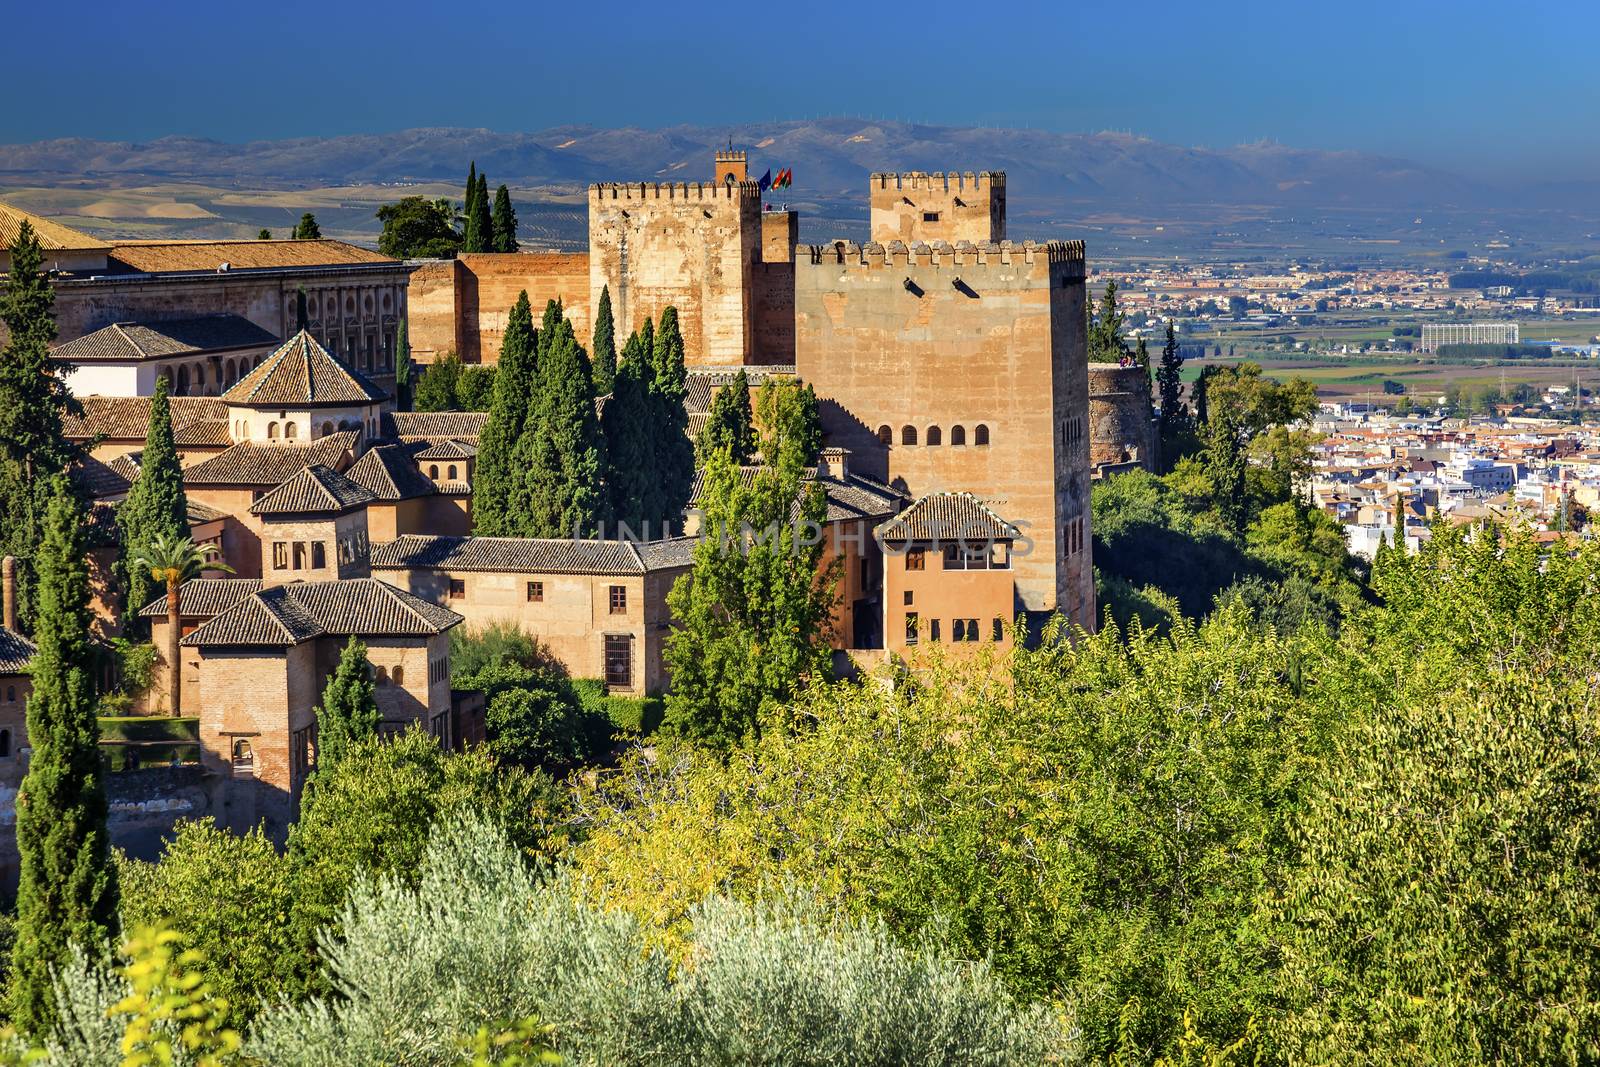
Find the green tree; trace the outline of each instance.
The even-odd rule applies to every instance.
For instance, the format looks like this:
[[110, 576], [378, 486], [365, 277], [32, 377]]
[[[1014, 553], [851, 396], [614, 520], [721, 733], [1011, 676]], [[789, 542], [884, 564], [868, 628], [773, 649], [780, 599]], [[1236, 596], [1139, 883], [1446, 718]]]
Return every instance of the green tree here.
[[116, 512], [120, 551], [113, 573], [123, 593], [124, 635], [142, 638], [148, 636], [148, 622], [140, 617], [139, 610], [153, 598], [156, 587], [152, 574], [141, 562], [157, 537], [175, 541], [188, 535], [188, 512], [181, 467], [174, 441], [168, 396], [169, 379], [165, 376], [158, 378], [150, 410], [145, 447], [141, 455], [139, 475]]
[[53, 290], [44, 272], [42, 251], [31, 225], [24, 219], [9, 249], [11, 268], [0, 301], [0, 317], [10, 334], [0, 353], [0, 511], [7, 519], [0, 527], [0, 551], [18, 558], [19, 617], [30, 621], [33, 613], [34, 555], [43, 538], [45, 515], [52, 502], [54, 476], [66, 472], [82, 451], [64, 437], [63, 419], [82, 410], [65, 386], [63, 365], [50, 360], [50, 344], [56, 337]]
[[415, 392], [414, 401], [415, 410], [422, 412], [460, 410], [457, 389], [463, 366], [460, 359], [453, 350], [448, 352], [424, 368], [419, 378]]
[[314, 214], [306, 212], [301, 217], [293, 233], [294, 240], [306, 240], [321, 239], [322, 235], [320, 228]]
[[491, 228], [493, 237], [493, 251], [500, 253], [513, 253], [519, 250], [517, 235], [518, 222], [511, 200], [507, 185], [503, 184], [498, 187], [493, 204]]
[[791, 388], [789, 384], [769, 377], [758, 394], [756, 419], [762, 429], [767, 445], [792, 450], [806, 466], [815, 465], [819, 456], [823, 440], [818, 400], [810, 383]]
[[593, 335], [592, 356], [596, 396], [611, 394], [617, 371], [617, 354], [613, 314], [608, 285], [604, 285], [598, 304]]
[[372, 670], [365, 645], [352, 635], [342, 652], [338, 665], [328, 683], [316, 711], [317, 731], [317, 761], [319, 776], [322, 769], [335, 766], [363, 741], [377, 736], [381, 717], [376, 704]]
[[452, 687], [484, 691], [487, 698], [485, 722], [489, 752], [504, 764], [563, 770], [596, 758], [610, 746], [612, 728], [608, 719], [587, 710], [564, 668], [533, 638], [516, 628], [494, 625], [479, 631], [465, 632], [459, 627], [451, 632]]
[[1230, 533], [1241, 537], [1248, 519], [1249, 503], [1246, 492], [1247, 474], [1247, 460], [1238, 411], [1229, 405], [1211, 412], [1203, 437], [1205, 447], [1202, 457], [1202, 466], [1209, 483], [1211, 500]]
[[465, 223], [461, 251], [471, 253], [493, 252], [494, 233], [485, 174], [475, 172], [475, 177], [469, 173], [467, 198], [464, 207]]
[[220, 548], [214, 543], [196, 544], [185, 534], [175, 538], [163, 533], [156, 533], [131, 565], [142, 568], [154, 582], [164, 584], [167, 600], [167, 645], [165, 656], [167, 665], [168, 703], [169, 712], [174, 718], [181, 715], [181, 683], [180, 656], [182, 583], [207, 569], [231, 573], [233, 569], [220, 559]]
[[15, 801], [20, 874], [17, 902], [18, 936], [11, 961], [11, 1020], [26, 1033], [39, 1034], [56, 1018], [51, 969], [65, 965], [73, 945], [94, 956], [116, 932], [117, 886], [110, 850], [95, 698], [96, 658], [92, 644], [84, 516], [65, 475], [57, 475], [38, 554], [39, 606], [35, 629], [36, 651], [31, 661], [32, 691], [27, 704], [27, 727], [32, 756]]
[[656, 468], [660, 484], [660, 504], [651, 520], [662, 525], [679, 523], [692, 494], [695, 475], [694, 445], [688, 434], [686, 357], [676, 307], [668, 306], [661, 313], [659, 326], [651, 334], [648, 319], [641, 333], [641, 345], [648, 345], [652, 356], [652, 393], [656, 408], [654, 424], [660, 448]]
[[402, 318], [398, 324], [396, 336], [396, 358], [395, 373], [397, 392], [396, 402], [400, 411], [407, 411], [411, 409], [411, 391], [413, 370], [406, 318]]
[[449, 200], [411, 196], [394, 203], [381, 205], [375, 216], [383, 223], [378, 243], [380, 252], [395, 259], [430, 258], [451, 258], [461, 250], [463, 236], [455, 229], [453, 208]]
[[456, 406], [462, 411], [487, 412], [491, 406], [498, 370], [495, 366], [472, 365], [463, 366], [456, 383]]
[[263, 228], [258, 231], [257, 239], [265, 241], [272, 239], [272, 234], [270, 230], [266, 228]]
[[607, 513], [602, 481], [605, 470], [605, 442], [602, 436], [587, 356], [576, 340], [569, 320], [563, 317], [546, 334], [541, 332], [537, 371], [538, 408], [525, 425], [514, 457], [515, 469], [522, 472], [526, 484], [528, 528], [519, 535], [541, 537], [591, 536]]
[[512, 530], [526, 527], [527, 517], [512, 512], [525, 497], [521, 488], [522, 472], [514, 466], [513, 453], [522, 435], [529, 414], [537, 408], [535, 338], [530, 302], [525, 289], [509, 312], [500, 350], [493, 393], [488, 416], [480, 435], [473, 487], [473, 524], [476, 534], [488, 536], [512, 536]]
[[1166, 327], [1166, 333], [1159, 368], [1156, 373], [1160, 409], [1158, 427], [1160, 458], [1163, 470], [1170, 470], [1188, 447], [1191, 430], [1189, 412], [1182, 400], [1182, 379], [1181, 372], [1184, 360], [1173, 323], [1169, 320]]
[[735, 377], [720, 387], [714, 396], [709, 415], [697, 442], [697, 455], [701, 462], [719, 449], [730, 453], [735, 463], [746, 464], [751, 461], [755, 447], [755, 435], [748, 375], [742, 368]]
[[1108, 280], [1099, 308], [1088, 327], [1088, 359], [1092, 362], [1120, 363], [1130, 358], [1130, 351], [1123, 335], [1126, 316], [1119, 308], [1117, 297], [1117, 287], [1114, 280]]
[[661, 535], [664, 510], [662, 485], [656, 469], [660, 459], [656, 420], [657, 404], [653, 388], [652, 361], [643, 355], [637, 332], [625, 343], [623, 359], [614, 380], [611, 396], [603, 410], [602, 429], [606, 444], [607, 471], [606, 484], [612, 521], [620, 527], [625, 526], [632, 535], [647, 538]]
[[[667, 637], [664, 654], [674, 681], [666, 702], [665, 723], [678, 735], [725, 750], [762, 728], [763, 720], [780, 712], [809, 681], [827, 676], [831, 657], [826, 641], [836, 594], [838, 563], [822, 566], [826, 498], [822, 487], [803, 478], [807, 460], [797, 440], [767, 433], [761, 438], [765, 464], [747, 484], [729, 451], [719, 450], [707, 459], [702, 497], [702, 539], [695, 549], [692, 571], [677, 581], [667, 600], [679, 625]], [[795, 382], [773, 383], [773, 387], [799, 391]]]

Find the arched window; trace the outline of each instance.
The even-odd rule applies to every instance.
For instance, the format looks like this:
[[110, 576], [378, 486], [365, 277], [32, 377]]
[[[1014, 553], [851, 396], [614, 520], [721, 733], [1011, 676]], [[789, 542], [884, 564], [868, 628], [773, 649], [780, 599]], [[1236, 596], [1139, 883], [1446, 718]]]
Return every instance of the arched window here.
[[313, 569], [320, 569], [326, 567], [326, 550], [325, 545], [322, 541], [312, 542], [312, 565]]
[[244, 770], [253, 769], [253, 751], [248, 740], [241, 738], [236, 738], [232, 745], [232, 758], [235, 769]]
[[447, 476], [448, 480], [457, 480], [457, 469], [456, 465], [449, 465], [447, 468]]
[[951, 446], [964, 446], [966, 443], [966, 435], [965, 428], [958, 424], [951, 428], [950, 442]]
[[437, 465], [430, 465], [429, 470], [429, 477], [436, 480], [439, 476], [439, 469]]
[[293, 421], [289, 421], [285, 424], [284, 435], [286, 440], [297, 439], [297, 424]]
[[392, 675], [392, 680], [395, 685], [402, 685], [404, 680], [403, 667], [397, 665], [393, 668]]
[[380, 665], [374, 668], [375, 672], [375, 680], [378, 685], [388, 685], [389, 678], [385, 667]]
[[907, 425], [902, 428], [901, 435], [901, 443], [904, 445], [915, 445], [918, 443], [917, 436], [917, 429], [913, 426]]
[[988, 446], [990, 442], [989, 435], [989, 430], [987, 426], [980, 424], [974, 429], [974, 446]]
[[188, 367], [184, 365], [179, 367], [177, 372], [176, 395], [186, 395], [188, 391], [190, 379]]
[[334, 432], [334, 424], [330, 421], [326, 421], [322, 424], [321, 433], [322, 436], [328, 436]]
[[893, 434], [891, 428], [887, 425], [881, 425], [877, 431], [877, 438], [882, 445], [889, 446], [893, 444]]
[[267, 434], [269, 439], [274, 439], [278, 438], [279, 428], [277, 421], [273, 421], [269, 422]]
[[926, 436], [926, 444], [930, 446], [937, 446], [942, 444], [942, 433], [940, 427], [936, 426], [930, 426], [927, 431]]

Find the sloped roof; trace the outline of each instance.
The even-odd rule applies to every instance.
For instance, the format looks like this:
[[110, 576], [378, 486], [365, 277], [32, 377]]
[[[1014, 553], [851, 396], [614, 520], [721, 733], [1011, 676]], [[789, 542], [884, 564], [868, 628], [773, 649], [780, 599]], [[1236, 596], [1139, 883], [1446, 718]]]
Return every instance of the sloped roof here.
[[[264, 584], [261, 579], [241, 578], [192, 578], [181, 584], [179, 604], [181, 618], [210, 618], [234, 606], [247, 597], [261, 590]], [[139, 611], [141, 617], [165, 617], [167, 610], [167, 597], [164, 593]]]
[[658, 543], [657, 547], [619, 540], [596, 540], [406, 535], [395, 540], [372, 546], [371, 565], [374, 570], [431, 569], [439, 570], [563, 574], [630, 575], [687, 564], [693, 547], [690, 538]]
[[476, 442], [488, 417], [486, 412], [396, 412], [385, 413], [383, 417], [384, 435], [404, 441], [426, 440], [430, 442], [449, 439]]
[[[883, 519], [892, 516], [903, 506], [907, 496], [892, 488], [853, 472], [843, 481], [826, 477], [819, 477], [814, 467], [803, 473], [804, 482], [822, 485], [826, 496], [826, 520], [832, 522], [858, 518]], [[697, 468], [691, 490], [691, 505], [698, 506], [703, 503], [705, 469]], [[763, 468], [759, 463], [740, 467], [740, 482], [746, 487], [752, 485], [756, 476]]]
[[77, 467], [75, 477], [91, 498], [97, 499], [122, 495], [128, 492], [137, 476], [139, 468], [136, 460], [127, 455], [117, 457], [109, 463], [103, 462], [91, 456], [84, 456]]
[[28, 665], [36, 651], [36, 646], [23, 636], [11, 630], [0, 627], [0, 674], [20, 674]]
[[465, 459], [475, 457], [477, 453], [477, 449], [475, 445], [452, 439], [449, 439], [432, 443], [426, 448], [416, 453], [415, 459]]
[[233, 443], [231, 429], [227, 420], [197, 420], [174, 430], [174, 442], [176, 446], [193, 448], [208, 447], [227, 447]]
[[[85, 396], [79, 399], [82, 415], [66, 415], [63, 420], [64, 435], [71, 439], [82, 440], [98, 436], [110, 439], [143, 440], [147, 434], [152, 396], [130, 397]], [[215, 397], [169, 397], [169, 408], [175, 435], [184, 427], [202, 421], [227, 423], [228, 414], [226, 405]]]
[[186, 485], [245, 485], [259, 487], [277, 487], [305, 468], [317, 464], [337, 468], [346, 456], [355, 452], [359, 435], [357, 431], [343, 431], [322, 437], [308, 444], [238, 444], [183, 471]]
[[795, 365], [776, 365], [750, 366], [711, 370], [702, 369], [688, 372], [686, 376], [686, 388], [685, 407], [690, 414], [708, 413], [716, 391], [723, 385], [732, 381], [741, 369], [745, 371], [753, 392], [769, 377], [793, 377], [796, 372]]
[[109, 248], [108, 242], [72, 228], [5, 203], [0, 201], [0, 245], [8, 246], [16, 241], [23, 220], [32, 224], [42, 250], [105, 250]]
[[372, 577], [318, 582], [299, 582], [263, 589], [217, 615], [182, 640], [185, 647], [247, 646], [288, 647], [319, 636], [433, 636], [463, 621], [463, 617]]
[[201, 353], [267, 346], [279, 343], [276, 335], [239, 315], [211, 315], [165, 321], [131, 321], [114, 323], [59, 345], [52, 350], [52, 357], [61, 361], [76, 363], [111, 361], [142, 361]]
[[307, 330], [303, 329], [277, 349], [221, 396], [226, 403], [243, 406], [274, 407], [372, 403], [386, 399], [388, 394], [357, 371], [345, 364], [319, 344]]
[[376, 499], [375, 494], [336, 471], [322, 464], [315, 464], [303, 469], [254, 503], [250, 509], [251, 513], [262, 516], [293, 514], [340, 514], [366, 505]]
[[139, 272], [215, 271], [225, 263], [234, 270], [326, 266], [378, 263], [402, 264], [379, 253], [337, 240], [317, 239], [313, 240], [221, 241], [123, 241], [112, 246], [110, 257], [131, 270]]
[[388, 501], [401, 500], [433, 495], [437, 492], [437, 486], [419, 471], [402, 445], [382, 445], [369, 450], [345, 473], [347, 478], [371, 492], [377, 500]]
[[877, 528], [878, 536], [885, 541], [962, 541], [977, 542], [1011, 540], [1021, 536], [1018, 528], [1004, 520], [970, 493], [937, 493], [922, 497], [901, 513]]

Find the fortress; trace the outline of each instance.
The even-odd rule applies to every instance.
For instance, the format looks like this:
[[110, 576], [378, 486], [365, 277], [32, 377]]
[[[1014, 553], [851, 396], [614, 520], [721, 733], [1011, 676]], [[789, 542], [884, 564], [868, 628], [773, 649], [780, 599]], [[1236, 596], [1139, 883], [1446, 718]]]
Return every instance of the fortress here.
[[1007, 241], [1005, 173], [873, 173], [869, 180], [870, 242], [800, 246], [795, 212], [765, 210], [744, 151], [718, 151], [711, 182], [601, 183], [588, 188], [589, 250], [583, 253], [478, 254], [420, 264], [411, 277], [408, 330], [415, 355], [425, 362], [453, 349], [468, 363], [496, 360], [506, 312], [525, 288], [535, 306], [559, 297], [581, 334], [589, 332], [602, 289], [610, 293], [618, 341], [669, 305], [677, 307], [692, 372], [757, 365], [798, 374], [820, 397], [828, 447], [847, 450], [851, 469], [914, 497], [967, 492], [1021, 533], [1010, 554], [1016, 610], [1038, 616], [1058, 610], [1086, 628], [1095, 625], [1088, 500], [1090, 470], [1089, 387], [1085, 330], [1085, 257], [1083, 243]]

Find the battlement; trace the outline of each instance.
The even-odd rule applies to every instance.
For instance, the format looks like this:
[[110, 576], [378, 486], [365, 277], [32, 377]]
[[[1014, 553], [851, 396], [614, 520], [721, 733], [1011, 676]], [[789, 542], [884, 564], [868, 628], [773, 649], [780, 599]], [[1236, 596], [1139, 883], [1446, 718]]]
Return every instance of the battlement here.
[[651, 200], [684, 201], [714, 199], [737, 200], [759, 200], [759, 188], [757, 183], [748, 180], [731, 182], [656, 183], [647, 182], [627, 183], [597, 183], [589, 186], [588, 195], [592, 204], [610, 201]]
[[742, 163], [747, 162], [747, 154], [745, 150], [717, 150], [715, 153], [715, 162], [721, 163], [728, 162], [730, 163], [735, 162]]
[[842, 240], [823, 245], [798, 245], [795, 251], [795, 261], [802, 265], [825, 266], [909, 267], [918, 266], [980, 266], [1046, 263], [1050, 264], [1085, 263], [1085, 247], [1083, 241], [1017, 242], [917, 242], [910, 244], [898, 241], [884, 243], [872, 242], [862, 245]]
[[921, 190], [948, 193], [989, 188], [1005, 188], [1006, 176], [1004, 171], [984, 172], [936, 172], [928, 173], [915, 171], [898, 173], [880, 172], [870, 174], [870, 186], [877, 190]]

